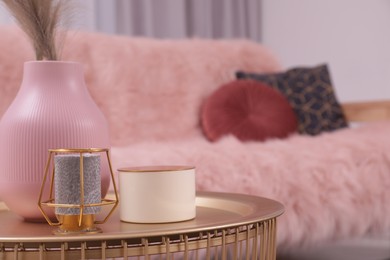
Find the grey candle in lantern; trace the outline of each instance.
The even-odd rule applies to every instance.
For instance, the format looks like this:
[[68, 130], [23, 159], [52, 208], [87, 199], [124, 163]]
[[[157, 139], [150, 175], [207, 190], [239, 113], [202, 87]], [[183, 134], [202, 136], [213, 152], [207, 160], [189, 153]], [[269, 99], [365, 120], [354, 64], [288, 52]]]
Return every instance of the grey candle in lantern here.
[[[55, 175], [54, 179], [55, 193], [55, 204], [74, 204], [79, 205], [83, 202], [80, 201], [81, 197], [80, 180], [80, 154], [64, 154], [62, 155], [55, 155], [54, 159]], [[84, 205], [87, 204], [101, 203], [101, 187], [100, 164], [100, 155], [96, 154], [83, 154], [84, 196]], [[80, 214], [80, 208], [74, 208], [56, 207], [55, 213], [61, 215], [76, 215]], [[96, 206], [97, 207], [85, 207], [83, 213], [84, 214], [96, 214], [100, 212], [100, 207]]]

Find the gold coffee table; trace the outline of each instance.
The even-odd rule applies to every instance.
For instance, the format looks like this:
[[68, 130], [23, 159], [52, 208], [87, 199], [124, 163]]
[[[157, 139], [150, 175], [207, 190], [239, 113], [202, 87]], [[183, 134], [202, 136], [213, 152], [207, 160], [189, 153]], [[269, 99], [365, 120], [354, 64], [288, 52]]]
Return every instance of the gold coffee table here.
[[246, 195], [225, 193], [203, 192], [198, 192], [196, 200], [197, 210], [196, 218], [188, 221], [163, 224], [142, 224], [124, 223], [119, 220], [119, 210], [117, 210], [107, 223], [99, 226], [103, 231], [103, 233], [87, 235], [74, 235], [60, 236], [51, 234], [54, 228], [45, 223], [37, 224], [24, 222], [10, 211], [4, 210], [0, 211], [0, 259], [99, 259], [114, 258], [137, 259], [256, 259], [267, 260], [276, 258], [276, 218], [283, 213], [284, 207], [278, 202], [264, 198]]

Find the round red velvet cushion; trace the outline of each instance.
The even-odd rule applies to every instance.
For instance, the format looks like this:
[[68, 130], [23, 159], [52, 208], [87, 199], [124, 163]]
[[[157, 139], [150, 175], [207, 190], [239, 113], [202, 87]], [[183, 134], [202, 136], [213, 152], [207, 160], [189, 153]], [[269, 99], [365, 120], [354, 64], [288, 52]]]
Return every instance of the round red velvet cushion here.
[[260, 82], [249, 80], [237, 80], [222, 86], [218, 89], [207, 99], [203, 105], [201, 119], [203, 130], [209, 140], [214, 141], [227, 134], [232, 134], [242, 141], [255, 140], [262, 141], [268, 138], [283, 138], [296, 131], [297, 127], [297, 118], [292, 108], [287, 100], [281, 93], [265, 84]]

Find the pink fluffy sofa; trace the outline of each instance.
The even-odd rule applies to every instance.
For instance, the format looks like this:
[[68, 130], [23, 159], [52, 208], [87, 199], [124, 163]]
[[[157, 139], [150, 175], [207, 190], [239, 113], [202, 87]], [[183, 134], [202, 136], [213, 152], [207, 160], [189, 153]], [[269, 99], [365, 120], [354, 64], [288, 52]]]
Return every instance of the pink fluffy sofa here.
[[[123, 37], [77, 32], [68, 35], [62, 59], [82, 62], [85, 66], [86, 81], [92, 95], [109, 121], [113, 146], [111, 150], [114, 168], [127, 166], [187, 164], [196, 166], [197, 190], [203, 190], [251, 194], [268, 197], [282, 202], [286, 210], [278, 221], [278, 240], [279, 250], [308, 246], [331, 240], [369, 236], [390, 238], [390, 122], [371, 123], [357, 128], [349, 128], [319, 135], [314, 137], [295, 134], [285, 139], [273, 139], [262, 142], [242, 142], [231, 136], [226, 136], [216, 142], [209, 142], [204, 136], [200, 123], [200, 112], [203, 101], [221, 85], [234, 79], [236, 70], [270, 72], [283, 70], [273, 54], [262, 45], [243, 40], [161, 40]], [[4, 112], [15, 96], [20, 84], [23, 62], [34, 59], [33, 53], [24, 35], [15, 27], [0, 27], [0, 116]]]

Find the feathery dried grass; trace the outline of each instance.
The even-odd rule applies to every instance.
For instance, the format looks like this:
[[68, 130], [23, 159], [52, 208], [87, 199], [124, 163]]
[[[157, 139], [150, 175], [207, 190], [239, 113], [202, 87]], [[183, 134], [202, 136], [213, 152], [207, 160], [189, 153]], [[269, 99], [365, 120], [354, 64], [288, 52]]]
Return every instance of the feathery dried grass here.
[[23, 30], [28, 36], [32, 42], [36, 55], [36, 60], [57, 60], [59, 55], [59, 50], [57, 42], [58, 26], [59, 26], [63, 15], [67, 9], [68, 6], [65, 0], [2, 0]]

